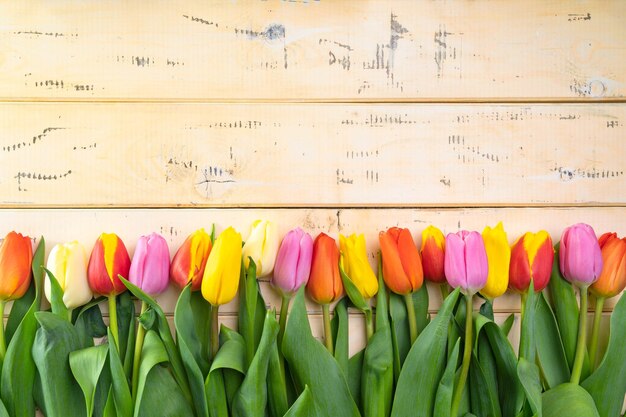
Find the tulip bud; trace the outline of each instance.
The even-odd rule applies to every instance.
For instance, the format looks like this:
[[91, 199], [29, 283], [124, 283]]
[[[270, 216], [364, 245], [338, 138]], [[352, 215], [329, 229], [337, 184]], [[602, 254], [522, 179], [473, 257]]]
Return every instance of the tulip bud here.
[[553, 262], [554, 254], [551, 237], [547, 232], [542, 230], [536, 233], [528, 232], [519, 238], [513, 245], [511, 251], [511, 255], [509, 271], [509, 288], [518, 292], [527, 292], [532, 278], [535, 292], [541, 292], [548, 284], [550, 279]]
[[221, 233], [215, 242], [207, 261], [206, 266], [202, 280], [201, 289], [203, 297], [214, 306], [225, 304], [231, 301], [235, 296], [238, 290], [241, 268], [242, 246], [242, 239], [240, 234], [235, 231], [231, 226]]
[[298, 291], [308, 281], [311, 268], [313, 245], [313, 241], [311, 236], [299, 228], [297, 228], [287, 233], [284, 238], [278, 251], [273, 276], [271, 282], [283, 295], [290, 295]]
[[337, 247], [335, 239], [321, 232], [315, 240], [313, 245], [312, 262], [309, 281], [306, 286], [307, 291], [310, 297], [318, 304], [328, 304], [333, 302], [341, 297], [343, 293], [343, 286], [339, 269], [339, 251]]
[[611, 298], [622, 292], [626, 286], [626, 238], [618, 238], [616, 233], [605, 233], [599, 239], [603, 261], [603, 268], [598, 280], [591, 285], [590, 289], [597, 297]]
[[563, 232], [561, 238], [559, 255], [560, 267], [562, 275], [574, 285], [585, 288], [597, 280], [602, 271], [603, 263], [601, 250], [593, 228], [586, 224], [580, 223], [566, 228]]
[[126, 248], [122, 240], [115, 234], [102, 233], [96, 242], [90, 256], [88, 267], [88, 278], [89, 284], [93, 292], [105, 296], [117, 295], [127, 289], [117, 275], [128, 278], [130, 266], [130, 258]]
[[445, 238], [441, 230], [431, 225], [426, 228], [422, 233], [422, 244], [421, 251], [423, 271], [424, 278], [429, 281], [440, 284], [445, 283], [446, 279], [444, 268], [445, 250]]
[[401, 229], [396, 227], [392, 227], [385, 232], [379, 232], [379, 241], [382, 253], [383, 273], [384, 282], [393, 292], [403, 295], [413, 292], [421, 288], [423, 281], [423, 274], [422, 265], [419, 252], [408, 229]]
[[247, 270], [249, 266], [249, 257], [256, 263], [256, 273], [257, 277], [262, 277], [270, 275], [272, 273], [279, 244], [279, 239], [275, 223], [265, 220], [256, 220], [251, 227], [251, 231], [248, 238], [245, 242], [243, 249], [244, 264]]
[[[48, 258], [47, 264], [47, 268], [54, 276], [63, 292], [63, 301], [66, 307], [71, 310], [86, 304], [92, 299], [93, 295], [87, 279], [87, 259], [85, 251], [82, 245], [76, 241], [68, 243], [55, 245], [52, 249]], [[51, 285], [50, 278], [46, 275], [44, 286], [44, 291], [47, 299], [51, 301]]]
[[479, 233], [474, 231], [470, 232], [464, 230], [456, 233], [451, 233], [446, 236], [445, 247], [445, 274], [449, 285], [454, 288], [461, 287], [464, 293], [473, 294], [483, 288], [486, 282], [488, 274], [488, 263], [484, 243], [482, 237]]
[[482, 234], [488, 261], [488, 276], [487, 281], [480, 293], [490, 299], [494, 299], [502, 295], [506, 292], [509, 281], [509, 267], [511, 255], [511, 249], [508, 242], [507, 236], [503, 228], [502, 222], [499, 222], [495, 228], [487, 227], [484, 229]]
[[152, 232], [149, 236], [141, 236], [138, 241], [132, 260], [129, 273], [129, 281], [151, 296], [157, 295], [166, 290], [169, 279], [169, 269], [170, 265], [169, 250], [166, 240], [160, 235]]
[[28, 289], [30, 282], [33, 253], [32, 252], [32, 244], [30, 238], [12, 231], [5, 238], [0, 246], [0, 300], [5, 301], [14, 300], [22, 297]]
[[196, 291], [200, 290], [203, 275], [208, 257], [212, 247], [211, 237], [203, 229], [199, 229], [187, 237], [184, 243], [180, 246], [173, 259], [171, 264], [170, 273], [171, 279], [182, 289], [190, 282], [192, 283], [191, 290]]
[[358, 235], [354, 234], [347, 238], [340, 234], [340, 244], [341, 258], [340, 262], [343, 269], [346, 274], [358, 289], [362, 296], [366, 299], [373, 297], [378, 291], [378, 283], [377, 278], [368, 262], [366, 248], [365, 239], [363, 234]]

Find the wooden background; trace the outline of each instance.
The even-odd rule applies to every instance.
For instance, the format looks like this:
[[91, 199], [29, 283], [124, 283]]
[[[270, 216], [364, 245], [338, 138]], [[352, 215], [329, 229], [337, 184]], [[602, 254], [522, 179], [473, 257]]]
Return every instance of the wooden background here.
[[[95, 2], [38, 0], [0, 3], [0, 233], [14, 229], [33, 236], [45, 235], [49, 250], [53, 244], [78, 239], [89, 249], [101, 231], [120, 233], [132, 253], [138, 236], [155, 231], [165, 235], [173, 253], [189, 233], [200, 227], [234, 225], [246, 238], [249, 224], [258, 217], [277, 221], [282, 233], [298, 225], [313, 233], [365, 233], [373, 265], [378, 231], [395, 225], [411, 228], [419, 244], [421, 231], [431, 223], [450, 233], [462, 228], [479, 230], [503, 220], [511, 242], [527, 230], [547, 229], [558, 242], [562, 228], [579, 221], [590, 222], [598, 234], [611, 230], [626, 235], [626, 141], [626, 2], [618, 0], [565, 2], [555, 1], [323, 1], [125, 1]], [[519, 298], [509, 294], [494, 303], [498, 321], [519, 310]], [[352, 314], [351, 352], [364, 343], [362, 317]], [[223, 323], [234, 325], [237, 300], [220, 310]], [[321, 334], [320, 309], [308, 304], [314, 334]], [[177, 293], [173, 288], [160, 298], [170, 316]], [[278, 307], [273, 290], [263, 282], [262, 291], [272, 305]], [[430, 311], [436, 312], [441, 297], [431, 288]], [[518, 342], [517, 326], [510, 337]], [[607, 317], [614, 302], [605, 306]]]

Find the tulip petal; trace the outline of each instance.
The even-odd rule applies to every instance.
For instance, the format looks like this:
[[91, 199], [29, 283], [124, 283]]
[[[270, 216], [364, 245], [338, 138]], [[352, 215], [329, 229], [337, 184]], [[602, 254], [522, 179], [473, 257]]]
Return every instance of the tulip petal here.
[[446, 236], [446, 248], [444, 261], [445, 275], [449, 285], [456, 289], [458, 287], [465, 288], [467, 283], [465, 261], [465, 244], [462, 238], [456, 234], [451, 233]]
[[465, 238], [465, 256], [467, 287], [468, 292], [472, 294], [483, 288], [486, 282], [488, 274], [488, 268], [487, 257], [482, 237], [478, 232], [469, 232]]

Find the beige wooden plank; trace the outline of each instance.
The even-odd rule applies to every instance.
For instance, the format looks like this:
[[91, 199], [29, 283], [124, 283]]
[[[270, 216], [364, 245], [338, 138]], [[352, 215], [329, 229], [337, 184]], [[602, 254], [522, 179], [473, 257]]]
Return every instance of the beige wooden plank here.
[[626, 69], [626, 3], [619, 0], [566, 2], [535, 0], [514, 3], [508, 0], [427, 2], [373, 0], [232, 2], [224, 0], [164, 1], [125, 1], [95, 2], [34, 0], [26, 2], [1, 2], [0, 7], [0, 98], [130, 99], [253, 99], [358, 100], [381, 99], [413, 100], [434, 99], [555, 99], [624, 97]]
[[[554, 242], [558, 241], [563, 228], [577, 222], [584, 221], [592, 225], [598, 234], [613, 230], [622, 236], [626, 234], [626, 225], [623, 220], [626, 213], [626, 208], [477, 208], [471, 209], [354, 209], [333, 210], [325, 209], [260, 209], [256, 210], [236, 209], [223, 210], [215, 209], [101, 209], [85, 210], [63, 209], [0, 210], [0, 235], [14, 229], [34, 237], [45, 236], [48, 251], [57, 243], [78, 239], [90, 251], [97, 236], [103, 231], [117, 232], [122, 238], [132, 254], [138, 236], [154, 231], [161, 233], [169, 242], [172, 255], [188, 234], [199, 227], [209, 228], [214, 221], [218, 232], [228, 225], [234, 226], [246, 239], [250, 223], [257, 218], [266, 218], [277, 223], [281, 236], [293, 227], [300, 226], [314, 235], [322, 231], [336, 237], [340, 233], [347, 234], [358, 232], [365, 233], [371, 265], [375, 268], [378, 249], [377, 232], [392, 226], [410, 227], [419, 245], [422, 230], [429, 224], [436, 224], [446, 233], [464, 229], [481, 231], [485, 225], [493, 225], [502, 219], [511, 242], [524, 232], [545, 229], [552, 234]], [[519, 311], [519, 297], [513, 293], [495, 300], [495, 312], [507, 313]], [[158, 298], [166, 312], [173, 313], [178, 292], [175, 288], [171, 288]], [[264, 282], [260, 286], [269, 306], [279, 308], [280, 300], [269, 284]], [[429, 311], [435, 313], [440, 305], [440, 298], [437, 288], [431, 287]], [[238, 308], [237, 299], [219, 309], [224, 314], [235, 313]], [[310, 313], [320, 314], [319, 306], [309, 303], [307, 308]], [[605, 309], [610, 310], [616, 300], [608, 301]]]
[[306, 104], [8, 103], [0, 104], [0, 206], [276, 206], [458, 206], [477, 205], [626, 204], [626, 179], [623, 161], [626, 151], [626, 104], [513, 105], [339, 104]]

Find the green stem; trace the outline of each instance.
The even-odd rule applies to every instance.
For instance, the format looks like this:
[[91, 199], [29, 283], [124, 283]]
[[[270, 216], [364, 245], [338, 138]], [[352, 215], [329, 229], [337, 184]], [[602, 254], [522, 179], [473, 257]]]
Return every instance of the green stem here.
[[407, 293], [409, 294], [404, 295], [404, 298], [407, 310], [407, 314], [409, 326], [411, 345], [414, 343], [417, 338], [417, 325], [415, 313], [414, 304], [412, 296], [412, 293]]
[[528, 290], [527, 288], [526, 292], [522, 292], [520, 295], [521, 299], [521, 306], [520, 315], [521, 321], [523, 321], [525, 308], [526, 302], [528, 295]]
[[219, 305], [211, 306], [211, 336], [210, 340], [211, 346], [211, 359], [213, 360], [217, 354], [219, 347], [219, 336], [218, 317], [218, 313]]
[[587, 308], [588, 300], [587, 287], [580, 288], [580, 304], [579, 323], [577, 343], [576, 351], [570, 382], [574, 384], [579, 384], [585, 353], [587, 319]]
[[372, 310], [370, 309], [369, 309], [364, 311], [366, 321], [366, 325], [367, 341], [369, 341], [373, 335], [374, 333], [374, 327]]
[[330, 317], [330, 313], [329, 304], [323, 304], [322, 307], [323, 316], [324, 330], [324, 337], [325, 345], [327, 349], [332, 356], [334, 353], [334, 348], [332, 334]]
[[439, 287], [440, 287], [440, 291], [442, 296], [442, 301], [446, 301], [445, 300], [449, 294], [450, 291], [449, 286], [446, 282], [442, 283], [441, 283]]
[[109, 324], [113, 338], [113, 341], [119, 353], [119, 337], [117, 316], [116, 297], [114, 294], [108, 296], [109, 318]]
[[279, 327], [278, 340], [277, 338], [278, 343], [279, 351], [282, 352], [282, 343], [286, 327], [287, 318], [290, 301], [290, 297], [282, 295], [281, 306], [279, 320]]
[[591, 336], [590, 345], [589, 355], [590, 361], [591, 371], [595, 371], [596, 357], [598, 345], [598, 339], [603, 307], [605, 299], [604, 297], [597, 297], [596, 302], [592, 332]]
[[[139, 372], [140, 362], [143, 345], [145, 334], [145, 330], [143, 326], [139, 322], [136, 337], [134, 353], [133, 361], [132, 380], [132, 396], [136, 401], [136, 398], [138, 387]], [[147, 308], [147, 304], [143, 301], [141, 303], [141, 309], [140, 316], [146, 312]]]
[[5, 331], [4, 328], [4, 316], [5, 302], [4, 300], [0, 300], [0, 318], [2, 321], [0, 324], [0, 366], [3, 362], [5, 357], [6, 351]]
[[472, 301], [473, 295], [469, 294], [465, 296], [466, 302], [466, 319], [465, 338], [464, 349], [461, 373], [459, 377], [458, 384], [454, 391], [450, 416], [455, 417], [458, 415], [458, 411], [460, 404], [464, 387], [467, 379], [472, 351], [472, 341], [473, 319], [473, 305]]

